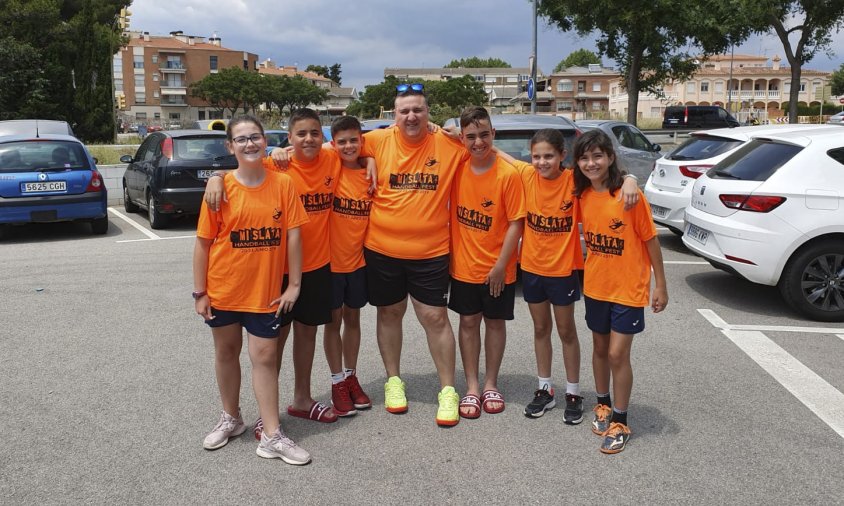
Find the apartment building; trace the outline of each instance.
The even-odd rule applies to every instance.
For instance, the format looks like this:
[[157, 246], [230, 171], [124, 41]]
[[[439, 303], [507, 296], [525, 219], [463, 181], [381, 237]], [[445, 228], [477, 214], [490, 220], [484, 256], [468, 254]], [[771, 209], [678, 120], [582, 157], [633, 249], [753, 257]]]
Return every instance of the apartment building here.
[[323, 104], [311, 104], [308, 106], [322, 115], [333, 116], [339, 116], [344, 114], [347, 107], [354, 101], [358, 99], [358, 91], [353, 87], [342, 87], [327, 77], [312, 72], [300, 70], [295, 66], [278, 66], [268, 58], [262, 62], [258, 62], [258, 70], [260, 74], [292, 77], [297, 76], [303, 77], [314, 85], [327, 90], [328, 98]]
[[224, 68], [239, 66], [246, 70], [257, 71], [258, 55], [223, 47], [221, 39], [214, 34], [209, 38], [187, 35], [180, 31], [171, 32], [168, 36], [151, 35], [147, 32], [127, 32], [130, 41], [113, 56], [113, 69], [116, 106], [121, 120], [126, 124], [133, 123], [168, 127], [188, 124], [197, 120], [216, 119], [224, 115], [205, 102], [188, 95], [188, 85]]
[[610, 87], [619, 85], [620, 73], [614, 69], [596, 64], [591, 64], [586, 67], [570, 67], [548, 76], [546, 88], [553, 96], [554, 108], [552, 112], [574, 119], [603, 118], [609, 116], [609, 103]]
[[[661, 117], [665, 108], [670, 105], [716, 105], [727, 108], [734, 112], [760, 112], [770, 118], [786, 115], [783, 104], [789, 101], [789, 94], [792, 86], [790, 68], [781, 66], [781, 57], [775, 56], [770, 60], [765, 56], [730, 54], [712, 56], [703, 62], [699, 71], [689, 81], [666, 84], [663, 89], [664, 97], [641, 93], [639, 97], [638, 109], [640, 117]], [[830, 99], [830, 72], [819, 71], [803, 68], [800, 83], [794, 84], [800, 88], [798, 102], [805, 105], [817, 105]], [[613, 115], [624, 117], [627, 113], [628, 94], [619, 84], [610, 87], [609, 98], [609, 109]]]

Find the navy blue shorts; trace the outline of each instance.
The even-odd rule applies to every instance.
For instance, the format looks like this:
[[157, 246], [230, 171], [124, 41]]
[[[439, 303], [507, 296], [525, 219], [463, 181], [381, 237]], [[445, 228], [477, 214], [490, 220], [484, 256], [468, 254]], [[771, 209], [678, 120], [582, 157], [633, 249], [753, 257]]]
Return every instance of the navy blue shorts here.
[[452, 310], [461, 315], [468, 316], [483, 313], [484, 317], [491, 319], [514, 320], [515, 290], [515, 283], [505, 285], [499, 297], [491, 297], [489, 284], [478, 284], [465, 282], [452, 278], [448, 306]]
[[359, 309], [366, 305], [368, 301], [367, 286], [366, 267], [362, 267], [350, 273], [331, 273], [333, 289], [333, 295], [331, 309], [334, 310], [346, 306], [353, 309]]
[[586, 313], [585, 317], [588, 328], [594, 332], [602, 334], [608, 334], [612, 331], [623, 334], [633, 335], [641, 332], [645, 329], [644, 312], [644, 307], [633, 307], [615, 303], [593, 299], [585, 295], [585, 307]]
[[204, 320], [209, 327], [216, 328], [222, 327], [237, 323], [247, 330], [247, 332], [258, 337], [267, 338], [277, 338], [282, 328], [288, 325], [292, 322], [293, 316], [292, 312], [286, 313], [276, 317], [275, 313], [254, 313], [235, 311], [229, 311], [216, 309], [212, 307], [211, 310], [215, 318], [210, 320]]
[[581, 295], [580, 280], [576, 272], [564, 277], [555, 277], [543, 276], [524, 271], [522, 273], [522, 281], [523, 285], [522, 290], [524, 300], [529, 303], [539, 303], [547, 301], [556, 306], [566, 306], [571, 304], [580, 299]]

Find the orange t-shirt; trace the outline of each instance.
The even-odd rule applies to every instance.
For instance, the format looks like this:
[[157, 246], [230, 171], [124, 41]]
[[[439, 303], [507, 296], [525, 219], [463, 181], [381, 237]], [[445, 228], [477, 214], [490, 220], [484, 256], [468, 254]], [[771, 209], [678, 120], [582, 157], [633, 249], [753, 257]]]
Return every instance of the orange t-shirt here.
[[231, 172], [223, 180], [227, 200], [222, 203], [220, 212], [211, 211], [203, 200], [197, 227], [197, 237], [214, 240], [210, 248], [206, 287], [212, 306], [217, 309], [257, 313], [268, 313], [276, 310], [277, 306], [270, 306], [270, 302], [281, 295], [282, 279], [286, 264], [287, 231], [307, 223], [308, 219], [291, 178], [284, 174], [267, 171], [265, 181], [257, 187], [252, 188], [241, 185]]
[[525, 193], [526, 217], [521, 252], [521, 268], [525, 271], [539, 275], [553, 277], [562, 277], [571, 275], [572, 271], [583, 268], [583, 258], [578, 227], [579, 218], [572, 193], [574, 187], [573, 170], [563, 170], [559, 177], [553, 180], [545, 179], [529, 164], [517, 160], [515, 166], [521, 175]]
[[650, 207], [643, 194], [639, 192], [639, 202], [631, 209], [625, 212], [624, 205], [608, 192], [596, 192], [589, 188], [584, 191], [579, 203], [583, 219], [583, 233], [588, 250], [584, 279], [584, 294], [594, 299], [636, 307], [646, 307], [649, 302], [651, 263], [645, 242], [656, 236], [656, 229], [652, 220]]
[[[302, 272], [310, 272], [330, 263], [329, 218], [341, 166], [341, 159], [333, 148], [323, 148], [315, 159], [307, 162], [291, 158], [287, 169], [283, 172], [291, 177], [309, 218], [309, 222], [303, 226], [301, 231], [303, 259]], [[264, 166], [269, 169], [278, 170], [271, 158], [267, 157], [264, 161]]]
[[462, 146], [441, 133], [427, 135], [421, 143], [415, 145], [407, 144], [402, 138], [398, 128], [373, 130], [366, 134], [361, 156], [375, 157], [378, 173], [377, 188], [373, 200], [365, 246], [370, 249], [395, 258], [410, 259], [428, 259], [449, 253], [449, 218], [448, 201], [454, 176], [460, 163], [469, 156]]
[[352, 272], [364, 266], [363, 245], [369, 220], [372, 198], [368, 192], [370, 183], [367, 179], [366, 169], [352, 169], [343, 167], [339, 178], [339, 182], [335, 190], [332, 209], [329, 220], [330, 226], [331, 271], [337, 273], [347, 273]]
[[[515, 168], [504, 160], [497, 158], [495, 164], [483, 174], [477, 175], [471, 170], [471, 160], [464, 162], [457, 174], [452, 188], [451, 207], [451, 248], [450, 273], [453, 278], [469, 283], [484, 283], [490, 270], [500, 257], [509, 222], [519, 220], [525, 217], [524, 193], [521, 179]], [[510, 284], [516, 282], [516, 255], [514, 251], [506, 266], [505, 283]]]

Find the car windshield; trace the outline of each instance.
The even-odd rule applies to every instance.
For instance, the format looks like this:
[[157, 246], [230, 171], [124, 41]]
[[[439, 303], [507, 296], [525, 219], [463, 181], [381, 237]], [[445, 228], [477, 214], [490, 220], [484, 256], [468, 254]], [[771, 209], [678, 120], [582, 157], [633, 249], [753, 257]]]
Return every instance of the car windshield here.
[[205, 160], [214, 159], [218, 157], [228, 155], [229, 153], [225, 145], [225, 137], [221, 136], [205, 136], [196, 138], [184, 137], [174, 138], [174, 158], [182, 160]]
[[725, 153], [730, 151], [741, 145], [743, 141], [728, 138], [713, 136], [695, 136], [685, 142], [664, 158], [671, 160], [699, 160], [711, 158]]
[[[495, 147], [507, 153], [515, 158], [531, 164], [530, 141], [535, 132], [533, 131], [506, 131], [496, 130], [494, 142]], [[564, 163], [567, 166], [571, 166], [572, 160], [571, 155], [574, 138], [574, 132], [564, 131], [567, 153]]]
[[280, 132], [268, 132], [264, 135], [266, 136], [267, 146], [280, 146], [287, 140], [288, 134]]
[[90, 169], [89, 161], [82, 144], [58, 140], [41, 140], [9, 142], [0, 144], [0, 172], [23, 172], [53, 170], [84, 169]]
[[760, 139], [754, 139], [716, 165], [707, 173], [708, 177], [716, 179], [721, 178], [755, 181], [764, 181], [804, 148], [795, 145]]

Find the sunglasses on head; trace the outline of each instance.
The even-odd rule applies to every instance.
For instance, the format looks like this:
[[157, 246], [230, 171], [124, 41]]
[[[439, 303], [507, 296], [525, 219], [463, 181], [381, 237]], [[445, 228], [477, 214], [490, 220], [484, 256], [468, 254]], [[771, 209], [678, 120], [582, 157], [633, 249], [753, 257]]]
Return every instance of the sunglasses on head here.
[[396, 86], [397, 94], [412, 93], [423, 93], [424, 89], [423, 84], [419, 83], [415, 83], [411, 84], [400, 84]]

